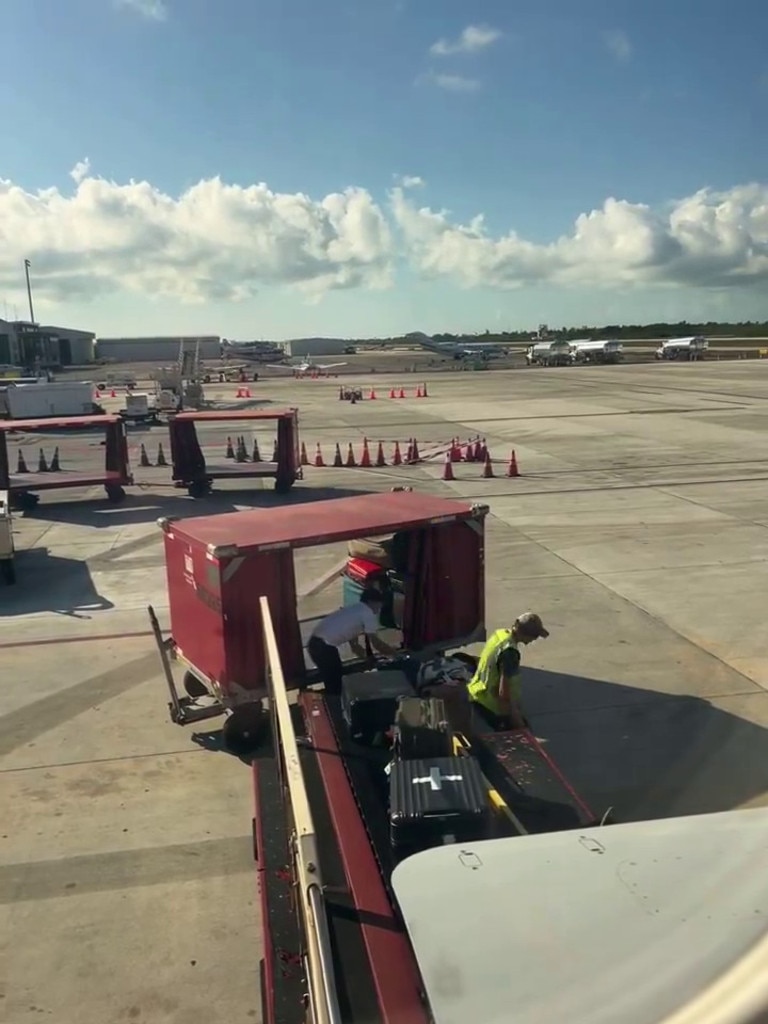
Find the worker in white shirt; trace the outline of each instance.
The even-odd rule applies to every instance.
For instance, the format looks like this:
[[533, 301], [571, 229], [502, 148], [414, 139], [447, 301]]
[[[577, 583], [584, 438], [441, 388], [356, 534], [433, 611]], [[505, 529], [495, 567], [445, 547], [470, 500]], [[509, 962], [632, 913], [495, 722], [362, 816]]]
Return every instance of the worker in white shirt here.
[[386, 657], [396, 656], [398, 651], [379, 638], [376, 634], [380, 628], [379, 621], [383, 600], [381, 592], [368, 587], [363, 592], [358, 603], [342, 607], [325, 617], [314, 629], [307, 644], [307, 651], [325, 685], [325, 692], [332, 695], [339, 695], [341, 691], [343, 670], [339, 648], [347, 642], [356, 656], [363, 658], [367, 656], [359, 638], [365, 636], [374, 650]]

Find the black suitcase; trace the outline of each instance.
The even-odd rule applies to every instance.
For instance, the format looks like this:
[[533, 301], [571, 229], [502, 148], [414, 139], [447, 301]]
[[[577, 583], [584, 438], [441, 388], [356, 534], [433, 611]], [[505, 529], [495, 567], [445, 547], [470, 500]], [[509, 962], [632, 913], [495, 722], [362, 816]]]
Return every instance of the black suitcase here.
[[394, 724], [398, 701], [401, 697], [413, 694], [413, 688], [403, 672], [394, 670], [351, 674], [343, 677], [341, 702], [343, 715], [351, 736], [356, 742], [364, 744], [373, 742], [376, 737], [390, 730]]
[[394, 748], [395, 757], [404, 760], [425, 760], [452, 757], [454, 753], [452, 731], [448, 722], [444, 701], [436, 698], [404, 697], [399, 700], [395, 719]]
[[477, 761], [468, 757], [451, 757], [426, 760], [395, 761], [391, 766], [389, 783], [390, 801], [389, 811], [391, 843], [396, 860], [431, 847], [457, 842], [466, 842], [486, 838], [490, 833], [491, 817], [485, 780]]

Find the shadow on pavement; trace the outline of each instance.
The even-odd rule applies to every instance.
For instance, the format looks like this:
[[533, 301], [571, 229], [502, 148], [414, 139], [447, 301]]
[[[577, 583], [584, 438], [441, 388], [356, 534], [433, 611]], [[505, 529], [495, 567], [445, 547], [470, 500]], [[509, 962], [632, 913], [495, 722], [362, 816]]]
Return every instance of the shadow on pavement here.
[[768, 796], [768, 730], [718, 708], [700, 697], [670, 695], [616, 683], [529, 668], [523, 670], [524, 701], [535, 733], [546, 741], [545, 748], [599, 816], [610, 806], [616, 821], [628, 821], [730, 810]]
[[278, 508], [290, 505], [361, 495], [371, 491], [360, 489], [321, 487], [304, 488], [298, 486], [286, 494], [278, 494], [271, 488], [263, 490], [219, 490], [204, 498], [194, 499], [182, 492], [162, 494], [129, 490], [124, 502], [118, 505], [109, 503], [106, 499], [70, 500], [57, 501], [46, 498], [33, 510], [16, 514], [17, 518], [31, 521], [57, 523], [94, 528], [118, 528], [130, 525], [153, 522], [162, 517], [186, 518], [238, 511], [247, 508]]
[[102, 597], [95, 588], [88, 565], [80, 559], [51, 555], [47, 548], [34, 548], [17, 552], [15, 556], [16, 570], [16, 582], [13, 586], [0, 588], [0, 618], [27, 615], [46, 611], [78, 619], [90, 619], [93, 612], [99, 612], [113, 608], [113, 603]]

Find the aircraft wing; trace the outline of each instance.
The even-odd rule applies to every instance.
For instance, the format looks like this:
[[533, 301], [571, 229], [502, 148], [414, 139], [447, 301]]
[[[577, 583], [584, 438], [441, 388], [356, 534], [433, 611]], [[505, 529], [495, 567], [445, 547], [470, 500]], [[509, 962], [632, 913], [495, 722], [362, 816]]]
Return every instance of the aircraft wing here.
[[346, 365], [348, 364], [345, 362], [338, 362], [340, 363], [326, 364], [317, 364], [317, 369], [323, 370]]

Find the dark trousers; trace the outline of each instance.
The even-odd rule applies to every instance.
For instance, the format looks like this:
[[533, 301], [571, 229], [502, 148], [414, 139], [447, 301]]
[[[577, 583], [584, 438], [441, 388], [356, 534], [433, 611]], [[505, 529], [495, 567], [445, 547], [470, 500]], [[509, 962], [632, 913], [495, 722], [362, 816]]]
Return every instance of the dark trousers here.
[[343, 670], [341, 658], [337, 648], [316, 637], [311, 637], [307, 646], [307, 650], [310, 658], [318, 670], [320, 677], [324, 684], [326, 693], [337, 696], [341, 693]]

